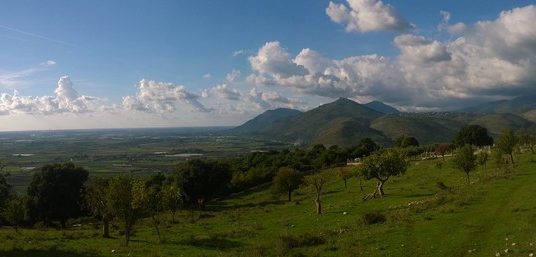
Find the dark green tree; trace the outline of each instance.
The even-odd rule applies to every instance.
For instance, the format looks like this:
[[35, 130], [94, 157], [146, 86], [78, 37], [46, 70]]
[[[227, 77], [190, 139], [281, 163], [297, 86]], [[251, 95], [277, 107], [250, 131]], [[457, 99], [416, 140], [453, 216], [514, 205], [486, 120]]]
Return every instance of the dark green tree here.
[[215, 161], [208, 161], [195, 159], [187, 162], [179, 167], [176, 173], [176, 180], [184, 193], [188, 203], [197, 203], [201, 209], [205, 209], [205, 203], [215, 197], [227, 195], [229, 189], [229, 185], [232, 174], [227, 164]]
[[468, 145], [459, 148], [458, 149], [455, 153], [452, 160], [454, 167], [455, 167], [460, 170], [466, 174], [467, 182], [467, 184], [470, 184], [470, 180], [469, 173], [475, 169], [477, 164], [476, 161], [476, 157], [473, 150], [472, 146]]
[[81, 167], [77, 167], [72, 163], [66, 163], [62, 164], [53, 164], [43, 166], [39, 172], [35, 173], [28, 189], [28, 195], [31, 205], [31, 210], [34, 218], [49, 223], [56, 220], [60, 222], [62, 228], [65, 228], [67, 219], [77, 217], [81, 214], [83, 203], [83, 199], [84, 185], [88, 177], [88, 171]]
[[27, 201], [25, 197], [14, 194], [12, 194], [9, 198], [4, 208], [3, 209], [2, 216], [6, 221], [10, 223], [17, 233], [19, 227], [24, 221], [26, 217], [27, 209]]
[[411, 147], [418, 147], [419, 145], [419, 144], [418, 140], [414, 137], [400, 136], [402, 137], [398, 137], [395, 141], [395, 146], [398, 147], [404, 148]]
[[453, 143], [456, 147], [461, 147], [467, 144], [479, 147], [493, 145], [493, 138], [489, 136], [486, 128], [479, 125], [470, 125], [463, 127], [459, 130], [455, 136]]
[[371, 138], [365, 138], [361, 140], [360, 141], [357, 146], [353, 148], [351, 154], [351, 158], [359, 158], [367, 156], [380, 149], [380, 146], [375, 143]]
[[303, 182], [303, 176], [300, 172], [288, 167], [281, 167], [273, 179], [272, 188], [272, 192], [275, 194], [281, 194], [283, 193], [288, 195], [288, 201], [291, 202], [291, 196], [292, 192], [300, 186]]

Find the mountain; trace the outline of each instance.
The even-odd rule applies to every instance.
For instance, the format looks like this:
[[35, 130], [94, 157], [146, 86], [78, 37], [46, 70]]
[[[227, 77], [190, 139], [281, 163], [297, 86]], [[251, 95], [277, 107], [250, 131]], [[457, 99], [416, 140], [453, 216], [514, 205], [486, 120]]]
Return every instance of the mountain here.
[[[377, 119], [372, 122], [371, 127], [381, 132], [388, 137], [392, 139], [395, 139], [401, 136], [411, 136], [416, 137], [420, 144], [427, 144], [441, 142], [447, 142], [451, 141], [457, 131], [444, 125], [440, 122], [425, 116], [415, 115], [410, 116], [402, 115], [392, 115], [386, 115]], [[453, 124], [453, 121], [449, 122]]]
[[470, 122], [470, 124], [475, 124], [480, 125], [488, 129], [491, 134], [500, 134], [504, 129], [509, 128], [515, 131], [516, 130], [533, 126], [534, 124], [524, 118], [514, 114], [506, 113], [494, 113], [492, 114], [487, 114], [480, 117]]
[[395, 108], [384, 103], [379, 101], [373, 101], [366, 104], [364, 105], [367, 107], [376, 111], [386, 114], [395, 114], [401, 112]]
[[536, 95], [527, 95], [518, 97], [508, 100], [503, 100], [495, 101], [484, 103], [474, 106], [462, 109], [460, 111], [472, 113], [521, 113], [536, 109]]
[[267, 138], [276, 139], [305, 144], [323, 144], [330, 145], [335, 144], [343, 146], [348, 146], [356, 144], [364, 137], [370, 137], [379, 142], [388, 142], [389, 140], [380, 132], [370, 128], [371, 121], [383, 115], [383, 114], [351, 100], [343, 98], [341, 98], [331, 103], [325, 104], [311, 110], [289, 117], [278, 120], [267, 126], [253, 130], [247, 130], [243, 128], [247, 123], [234, 129], [233, 132], [240, 132], [243, 134], [255, 134]]
[[536, 109], [529, 111], [523, 113], [522, 116], [523, 117], [528, 120], [534, 123], [536, 123]]
[[255, 134], [270, 126], [279, 120], [292, 117], [303, 113], [297, 110], [285, 108], [277, 108], [279, 109], [269, 110], [263, 113], [248, 121], [242, 125], [233, 129], [233, 133], [242, 134]]

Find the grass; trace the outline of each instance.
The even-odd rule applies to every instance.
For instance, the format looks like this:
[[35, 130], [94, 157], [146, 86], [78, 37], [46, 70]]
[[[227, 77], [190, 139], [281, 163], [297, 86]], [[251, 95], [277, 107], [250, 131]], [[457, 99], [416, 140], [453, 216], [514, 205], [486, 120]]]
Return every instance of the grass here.
[[[495, 256], [498, 252], [503, 256], [527, 256], [536, 250], [536, 193], [533, 189], [536, 181], [536, 155], [525, 154], [518, 157], [518, 165], [514, 172], [487, 179], [480, 168], [471, 177], [472, 184], [467, 186], [463, 173], [452, 168], [448, 164], [439, 169], [435, 160], [414, 162], [404, 176], [390, 179], [385, 186], [386, 198], [362, 202], [361, 197], [374, 189], [375, 181], [366, 181], [363, 193], [359, 187], [359, 181], [355, 179], [348, 180], [348, 189], [344, 189], [344, 182], [337, 178], [335, 169], [323, 171], [333, 173], [333, 180], [326, 186], [323, 196], [324, 214], [316, 216], [312, 190], [308, 188], [300, 188], [294, 195], [292, 202], [276, 199], [265, 189], [212, 203], [206, 213], [183, 211], [179, 216], [177, 225], [167, 222], [163, 229], [164, 243], [157, 243], [156, 233], [147, 220], [136, 225], [136, 232], [129, 247], [125, 247], [119, 231], [113, 231], [114, 239], [101, 239], [98, 228], [87, 224], [62, 231], [52, 230], [22, 229], [19, 234], [8, 228], [0, 229], [0, 256], [201, 256]], [[384, 215], [387, 221], [367, 225], [363, 218], [372, 213]], [[492, 165], [488, 165], [487, 175], [494, 174]], [[446, 187], [439, 188], [436, 182], [443, 182]]]

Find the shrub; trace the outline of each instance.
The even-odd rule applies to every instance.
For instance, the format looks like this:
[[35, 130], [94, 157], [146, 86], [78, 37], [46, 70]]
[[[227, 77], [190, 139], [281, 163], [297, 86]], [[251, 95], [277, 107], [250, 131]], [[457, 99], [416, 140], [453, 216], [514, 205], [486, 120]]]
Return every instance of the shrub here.
[[366, 213], [363, 217], [363, 223], [367, 225], [377, 224], [386, 222], [386, 218], [384, 214], [376, 212], [372, 213]]

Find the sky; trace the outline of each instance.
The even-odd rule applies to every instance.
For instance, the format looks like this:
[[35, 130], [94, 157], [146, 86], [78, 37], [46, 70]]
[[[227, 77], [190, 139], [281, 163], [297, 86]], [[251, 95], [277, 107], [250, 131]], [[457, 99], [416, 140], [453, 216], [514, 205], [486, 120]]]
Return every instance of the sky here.
[[492, 100], [505, 99], [536, 92], [536, 2], [525, 0], [475, 0], [471, 1], [429, 0], [273, 0], [181, 1], [163, 0], [147, 1], [127, 0], [107, 1], [55, 0], [47, 1], [8, 0], [0, 2], [0, 131], [73, 129], [88, 128], [225, 126], [237, 125], [267, 110], [281, 107], [307, 110], [344, 96], [364, 104], [376, 99], [405, 111], [434, 111], [451, 110]]

